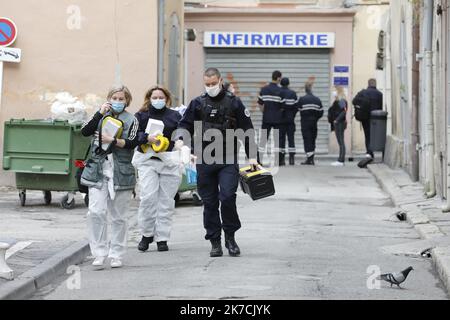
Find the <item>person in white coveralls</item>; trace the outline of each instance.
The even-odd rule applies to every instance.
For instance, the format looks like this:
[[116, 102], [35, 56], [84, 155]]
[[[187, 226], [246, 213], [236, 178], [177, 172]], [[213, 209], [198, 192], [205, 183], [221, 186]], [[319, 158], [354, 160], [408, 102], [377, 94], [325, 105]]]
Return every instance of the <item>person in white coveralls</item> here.
[[[107, 96], [107, 101], [84, 125], [81, 132], [85, 136], [92, 136], [90, 155], [87, 161], [81, 177], [81, 183], [89, 188], [89, 209], [87, 217], [89, 244], [92, 253], [95, 259], [92, 265], [99, 269], [103, 269], [107, 257], [111, 258], [111, 267], [117, 268], [122, 266], [122, 260], [127, 248], [127, 215], [132, 194], [136, 183], [135, 170], [131, 162], [137, 143], [138, 120], [132, 114], [126, 111], [132, 101], [132, 97], [128, 88], [121, 85], [111, 89]], [[107, 213], [109, 212], [111, 219], [111, 233], [109, 243], [107, 230], [108, 224]]]
[[[156, 240], [158, 251], [169, 251], [168, 243], [172, 227], [172, 218], [175, 208], [175, 198], [182, 179], [182, 167], [180, 151], [174, 151], [174, 142], [171, 141], [172, 133], [176, 130], [181, 117], [180, 113], [171, 109], [171, 93], [165, 88], [156, 85], [146, 93], [143, 106], [135, 116], [139, 122], [138, 139], [139, 145], [132, 161], [138, 172], [140, 191], [140, 204], [138, 214], [138, 223], [142, 237], [137, 249], [143, 252], [148, 250], [151, 243]], [[162, 138], [167, 142], [166, 148], [155, 149], [150, 146], [153, 144], [160, 145]]]

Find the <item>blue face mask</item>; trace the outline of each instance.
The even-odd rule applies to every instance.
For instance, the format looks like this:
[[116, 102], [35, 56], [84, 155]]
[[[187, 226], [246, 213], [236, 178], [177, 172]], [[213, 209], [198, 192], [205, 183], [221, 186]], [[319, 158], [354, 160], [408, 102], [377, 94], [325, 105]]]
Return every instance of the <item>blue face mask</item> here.
[[154, 108], [159, 110], [163, 109], [166, 105], [166, 100], [162, 99], [151, 99], [151, 103]]
[[119, 114], [123, 112], [125, 108], [125, 103], [119, 102], [111, 102], [112, 109], [114, 113]]

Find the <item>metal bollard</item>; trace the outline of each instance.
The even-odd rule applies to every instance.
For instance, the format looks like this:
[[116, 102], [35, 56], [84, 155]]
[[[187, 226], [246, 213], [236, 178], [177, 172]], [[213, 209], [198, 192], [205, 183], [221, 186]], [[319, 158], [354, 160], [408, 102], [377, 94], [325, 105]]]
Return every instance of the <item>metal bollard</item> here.
[[14, 271], [7, 265], [5, 256], [6, 254], [6, 250], [10, 249], [10, 244], [4, 242], [0, 242], [0, 278], [2, 278], [8, 280], [13, 280], [14, 278]]

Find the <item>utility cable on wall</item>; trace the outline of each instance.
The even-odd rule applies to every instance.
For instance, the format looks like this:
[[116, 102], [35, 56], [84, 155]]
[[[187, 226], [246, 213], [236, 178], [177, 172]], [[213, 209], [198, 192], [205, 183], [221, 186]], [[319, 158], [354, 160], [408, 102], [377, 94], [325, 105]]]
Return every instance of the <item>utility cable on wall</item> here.
[[115, 43], [116, 57], [115, 78], [115, 85], [122, 85], [121, 68], [120, 60], [119, 45], [118, 24], [118, 16], [117, 14], [118, 0], [115, 0], [114, 9], [114, 29]]

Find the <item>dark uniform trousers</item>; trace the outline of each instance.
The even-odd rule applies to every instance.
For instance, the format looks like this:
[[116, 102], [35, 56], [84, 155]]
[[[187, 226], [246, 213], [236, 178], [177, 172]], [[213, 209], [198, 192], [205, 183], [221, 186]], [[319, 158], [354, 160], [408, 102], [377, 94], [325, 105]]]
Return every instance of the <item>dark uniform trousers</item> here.
[[310, 153], [315, 151], [316, 147], [316, 142], [318, 131], [317, 123], [317, 119], [313, 118], [308, 118], [302, 117], [301, 120], [301, 129], [304, 142], [304, 145], [305, 153]]
[[372, 159], [374, 156], [374, 155], [371, 149], [370, 144], [370, 120], [366, 120], [361, 122], [363, 127], [365, 138], [366, 153], [371, 155]]
[[275, 143], [275, 148], [284, 148], [285, 139], [283, 144], [282, 145], [283, 139], [282, 135], [283, 131], [283, 125], [279, 124], [273, 124], [263, 123], [261, 129], [267, 131], [265, 131], [266, 135], [264, 138], [261, 135], [261, 142], [259, 146], [260, 150], [260, 152], [264, 152], [264, 150], [269, 139], [270, 135], [272, 129], [277, 130], [279, 130], [278, 145], [278, 147]]
[[[204, 226], [206, 230], [205, 240], [221, 238], [221, 229], [226, 233], [232, 234], [242, 226], [238, 216], [236, 205], [236, 194], [239, 182], [239, 166], [236, 164], [197, 164], [197, 171], [198, 175], [197, 184], [197, 189], [204, 204]], [[222, 224], [219, 215], [219, 205], [222, 220]]]
[[280, 149], [285, 152], [286, 152], [285, 146], [286, 144], [286, 137], [287, 135], [288, 145], [288, 151], [291, 155], [292, 154], [296, 153], [295, 148], [296, 150], [295, 143], [295, 135], [296, 127], [294, 122], [290, 123], [281, 125], [280, 130]]

